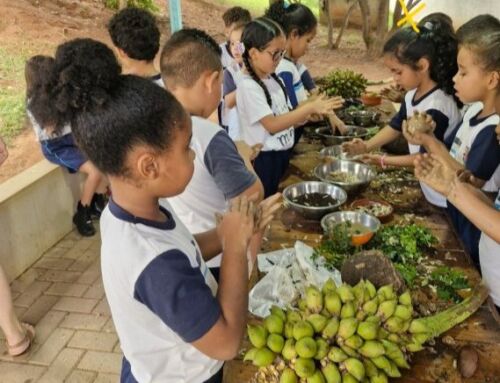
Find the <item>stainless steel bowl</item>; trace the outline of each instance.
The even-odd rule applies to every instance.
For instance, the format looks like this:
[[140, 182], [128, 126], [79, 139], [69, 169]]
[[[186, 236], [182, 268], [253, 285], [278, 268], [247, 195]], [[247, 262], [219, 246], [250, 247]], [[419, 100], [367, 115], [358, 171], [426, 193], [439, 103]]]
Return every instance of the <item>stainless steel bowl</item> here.
[[[340, 187], [330, 183], [314, 181], [306, 181], [291, 185], [285, 188], [282, 194], [286, 205], [290, 207], [305, 217], [318, 220], [326, 214], [336, 210], [347, 201], [347, 193]], [[305, 194], [309, 194], [312, 193], [320, 193], [329, 195], [337, 200], [337, 204], [324, 207], [315, 207], [298, 204], [292, 201], [292, 199]]]
[[[336, 160], [331, 162], [319, 165], [314, 170], [314, 175], [319, 179], [324, 182], [332, 183], [341, 187], [352, 195], [366, 188], [371, 181], [376, 177], [376, 171], [370, 166], [365, 164], [347, 160]], [[353, 175], [359, 180], [357, 182], [347, 183], [349, 182], [334, 181], [329, 177], [330, 173], [334, 172], [339, 171]]]
[[325, 127], [317, 128], [316, 131], [317, 135], [320, 136], [324, 144], [330, 146], [339, 145], [345, 142], [353, 140], [355, 138], [363, 138], [367, 136], [368, 132], [365, 128], [357, 126], [351, 125], [347, 125], [347, 131], [345, 135], [334, 136], [330, 127]]
[[370, 127], [376, 125], [381, 115], [377, 112], [368, 110], [359, 110], [357, 111], [350, 111], [346, 113], [351, 117], [355, 124], [364, 127]]
[[342, 145], [334, 145], [332, 146], [324, 147], [324, 148], [320, 150], [320, 157], [324, 159], [329, 159], [336, 160], [340, 159], [345, 160], [353, 160], [351, 156], [346, 152], [342, 150]]
[[330, 233], [332, 228], [341, 223], [346, 222], [350, 222], [353, 224], [360, 224], [369, 229], [373, 233], [377, 232], [381, 224], [379, 220], [375, 217], [366, 213], [357, 211], [339, 211], [337, 212], [329, 213], [322, 218], [321, 223], [323, 230], [326, 234]]

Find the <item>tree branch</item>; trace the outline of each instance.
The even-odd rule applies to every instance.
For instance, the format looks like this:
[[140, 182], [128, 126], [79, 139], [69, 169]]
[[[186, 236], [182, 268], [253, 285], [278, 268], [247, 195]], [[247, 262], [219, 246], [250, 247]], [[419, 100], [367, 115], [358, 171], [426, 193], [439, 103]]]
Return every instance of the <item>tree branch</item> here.
[[348, 21], [351, 14], [355, 7], [359, 2], [359, 0], [354, 0], [352, 4], [350, 6], [345, 16], [344, 17], [343, 23], [340, 30], [339, 31], [337, 38], [334, 44], [333, 45], [332, 49], [338, 49], [344, 32], [348, 24]]

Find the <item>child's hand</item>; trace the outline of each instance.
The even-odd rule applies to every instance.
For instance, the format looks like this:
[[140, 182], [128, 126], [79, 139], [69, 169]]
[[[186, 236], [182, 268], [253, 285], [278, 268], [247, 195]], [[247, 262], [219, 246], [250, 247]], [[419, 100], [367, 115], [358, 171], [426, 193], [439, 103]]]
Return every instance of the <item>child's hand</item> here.
[[259, 205], [255, 217], [255, 222], [254, 231], [264, 231], [269, 223], [273, 220], [276, 212], [280, 209], [282, 205], [281, 200], [281, 193], [277, 193], [262, 201]]
[[409, 143], [413, 145], [424, 145], [424, 143], [428, 140], [431, 135], [427, 133], [416, 131], [412, 133], [408, 130], [408, 124], [406, 120], [402, 122], [402, 129], [403, 135], [408, 142]]
[[332, 110], [341, 108], [343, 106], [344, 100], [340, 97], [327, 98], [327, 97], [323, 95], [319, 95], [319, 96], [310, 102], [306, 104], [310, 109], [310, 114], [315, 114], [326, 115], [332, 112]]
[[414, 162], [415, 168], [415, 176], [421, 181], [425, 183], [438, 192], [446, 196], [448, 196], [452, 187], [452, 184], [455, 177], [455, 171], [448, 166], [444, 160], [434, 155], [430, 155], [426, 153], [417, 157]]
[[327, 116], [330, 123], [330, 125], [332, 129], [333, 134], [336, 135], [336, 130], [340, 131], [340, 135], [345, 135], [347, 132], [347, 128], [344, 122], [333, 112]]
[[246, 142], [242, 141], [235, 141], [235, 144], [237, 148], [238, 152], [243, 159], [246, 160], [253, 161], [258, 155], [263, 146], [262, 144], [257, 144], [250, 147]]
[[404, 89], [396, 85], [397, 86], [393, 86], [387, 87], [381, 90], [380, 94], [385, 98], [393, 102], [399, 103], [403, 101], [404, 99]]
[[221, 221], [217, 227], [217, 232], [222, 244], [223, 249], [228, 249], [243, 250], [245, 254], [250, 239], [253, 234], [254, 228], [254, 222], [255, 210], [253, 202], [249, 201], [246, 196], [233, 198], [230, 203], [230, 210], [223, 216]]
[[342, 148], [347, 154], [351, 156], [365, 153], [368, 151], [367, 148], [366, 144], [362, 139], [356, 138], [351, 141], [342, 144]]
[[377, 165], [381, 166], [382, 162], [381, 163], [382, 155], [378, 154], [363, 154], [360, 158], [360, 160], [364, 163], [368, 164]]
[[6, 160], [8, 156], [8, 152], [7, 147], [5, 143], [0, 136], [0, 165]]

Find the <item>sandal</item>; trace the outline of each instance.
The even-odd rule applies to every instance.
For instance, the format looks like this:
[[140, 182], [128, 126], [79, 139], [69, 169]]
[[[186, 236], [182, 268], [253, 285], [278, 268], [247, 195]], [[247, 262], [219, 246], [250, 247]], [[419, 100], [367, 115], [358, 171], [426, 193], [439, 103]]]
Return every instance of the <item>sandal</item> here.
[[7, 342], [7, 347], [9, 355], [14, 356], [18, 356], [23, 354], [29, 350], [33, 342], [35, 335], [35, 330], [33, 326], [29, 324], [25, 323], [20, 323], [25, 329], [25, 335], [23, 339], [19, 342], [13, 345], [9, 345]]

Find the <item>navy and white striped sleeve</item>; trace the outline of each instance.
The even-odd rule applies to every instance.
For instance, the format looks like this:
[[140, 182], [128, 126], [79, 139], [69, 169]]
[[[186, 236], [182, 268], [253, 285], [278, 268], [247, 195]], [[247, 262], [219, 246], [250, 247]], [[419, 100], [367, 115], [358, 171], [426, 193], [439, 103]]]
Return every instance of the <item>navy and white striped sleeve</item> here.
[[230, 93], [236, 90], [237, 88], [233, 77], [230, 71], [226, 69], [225, 69], [223, 73], [223, 96], [225, 96]]
[[500, 150], [495, 131], [495, 124], [484, 128], [476, 137], [469, 151], [466, 161], [466, 168], [474, 174], [478, 178], [486, 181], [491, 178], [500, 162]]
[[389, 124], [390, 127], [398, 131], [402, 131], [402, 125], [403, 121], [407, 119], [407, 116], [406, 103], [403, 101], [398, 112], [391, 120]]
[[307, 91], [310, 92], [316, 88], [316, 85], [308, 69], [305, 69], [301, 74], [301, 79], [304, 86]]
[[286, 89], [288, 97], [290, 101], [292, 108], [296, 108], [298, 104], [297, 96], [296, 96], [294, 84], [293, 75], [291, 72], [287, 71], [283, 71], [278, 74], [281, 79], [282, 79]]
[[146, 306], [159, 317], [162, 321], [185, 341], [190, 343], [200, 338], [208, 332], [217, 321], [221, 314], [220, 306], [203, 277], [198, 267], [192, 267], [187, 256], [179, 250], [170, 250], [154, 258], [145, 268], [139, 276], [135, 284], [134, 298]]

